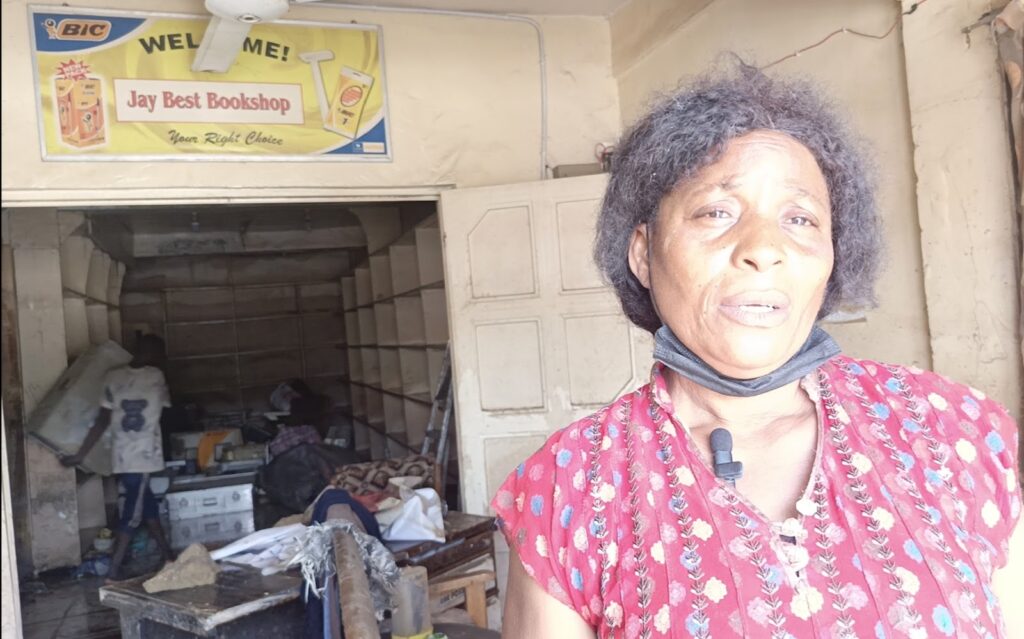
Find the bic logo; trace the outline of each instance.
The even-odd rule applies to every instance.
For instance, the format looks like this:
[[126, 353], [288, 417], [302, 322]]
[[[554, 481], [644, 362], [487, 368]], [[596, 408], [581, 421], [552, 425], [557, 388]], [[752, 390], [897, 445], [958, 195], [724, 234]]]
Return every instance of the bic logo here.
[[112, 28], [110, 22], [103, 20], [71, 19], [63, 19], [58, 23], [52, 19], [46, 19], [43, 24], [50, 39], [82, 41], [104, 41]]

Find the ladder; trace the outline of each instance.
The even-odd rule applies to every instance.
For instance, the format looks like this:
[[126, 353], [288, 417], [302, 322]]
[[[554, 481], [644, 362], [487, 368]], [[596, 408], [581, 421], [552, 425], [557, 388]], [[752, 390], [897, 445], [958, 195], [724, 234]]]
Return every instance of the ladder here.
[[425, 433], [421, 451], [421, 455], [434, 457], [435, 463], [440, 469], [440, 488], [443, 490], [448, 478], [448, 469], [449, 453], [448, 449], [453, 412], [453, 389], [450, 357], [451, 353], [450, 342], [445, 351], [441, 366], [439, 380], [433, 396], [430, 415]]

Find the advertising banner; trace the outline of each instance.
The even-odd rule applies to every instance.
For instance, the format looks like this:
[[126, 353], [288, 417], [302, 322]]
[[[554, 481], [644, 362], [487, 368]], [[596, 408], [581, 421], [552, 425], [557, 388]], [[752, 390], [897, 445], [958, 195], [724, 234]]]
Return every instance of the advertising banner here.
[[237, 59], [227, 73], [192, 72], [190, 68], [210, 17], [84, 10], [40, 6], [30, 8], [35, 74], [43, 157], [48, 160], [226, 160], [386, 160], [390, 159], [381, 30], [376, 25], [320, 24], [283, 21], [254, 24]]

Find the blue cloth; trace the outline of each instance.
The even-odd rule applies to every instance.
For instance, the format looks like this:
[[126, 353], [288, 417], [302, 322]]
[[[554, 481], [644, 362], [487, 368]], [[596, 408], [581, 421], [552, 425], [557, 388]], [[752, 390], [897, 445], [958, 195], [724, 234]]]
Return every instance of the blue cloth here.
[[326, 519], [328, 509], [332, 506], [342, 504], [350, 506], [368, 534], [382, 541], [382, 535], [378, 524], [373, 514], [362, 504], [353, 498], [349, 492], [343, 489], [328, 489], [322, 493], [315, 504], [311, 520], [316, 523], [323, 523]]
[[753, 379], [736, 379], [723, 375], [709, 365], [683, 344], [668, 326], [663, 325], [655, 334], [654, 358], [684, 377], [706, 388], [723, 395], [742, 397], [751, 397], [774, 390], [799, 379], [817, 368], [840, 352], [840, 346], [823, 330], [816, 325], [799, 351], [788, 361], [774, 371]]
[[150, 477], [148, 473], [125, 473], [117, 476], [122, 489], [119, 528], [121, 532], [131, 533], [144, 521], [159, 519], [159, 509], [157, 500], [150, 488], [149, 481]]

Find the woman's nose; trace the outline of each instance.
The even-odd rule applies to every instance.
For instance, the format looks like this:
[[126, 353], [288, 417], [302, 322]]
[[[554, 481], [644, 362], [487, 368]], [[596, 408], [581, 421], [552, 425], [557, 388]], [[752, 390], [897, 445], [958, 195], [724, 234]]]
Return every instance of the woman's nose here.
[[741, 268], [752, 269], [758, 272], [764, 272], [783, 262], [785, 256], [783, 248], [784, 239], [781, 235], [781, 230], [774, 221], [755, 219], [750, 216], [745, 220], [746, 224], [742, 224], [736, 229], [739, 233], [739, 237], [735, 246], [733, 259], [736, 266]]

